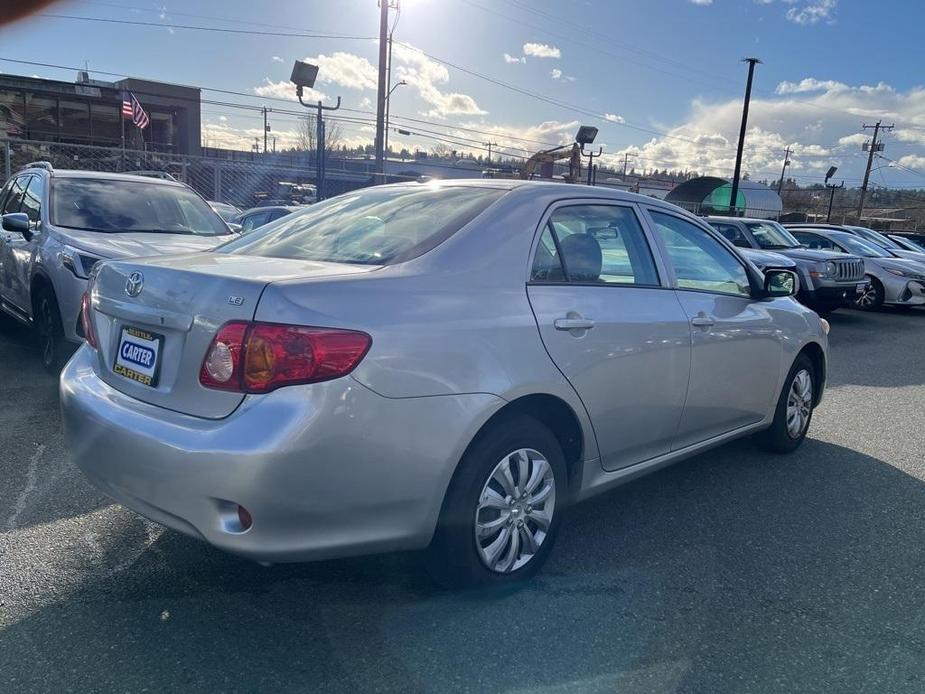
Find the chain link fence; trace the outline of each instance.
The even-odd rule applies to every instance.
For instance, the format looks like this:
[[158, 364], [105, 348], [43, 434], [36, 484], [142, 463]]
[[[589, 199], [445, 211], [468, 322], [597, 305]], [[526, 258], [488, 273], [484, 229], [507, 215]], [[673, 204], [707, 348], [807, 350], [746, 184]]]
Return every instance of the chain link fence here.
[[[49, 161], [55, 168], [105, 172], [128, 173], [132, 172], [165, 173], [190, 186], [207, 200], [228, 203], [244, 209], [263, 203], [288, 204], [314, 201], [316, 181], [314, 154], [304, 152], [266, 153], [224, 152], [224, 156], [195, 156], [32, 140], [0, 139], [0, 172], [5, 174], [4, 180], [23, 166], [36, 161]], [[376, 179], [367, 166], [347, 168], [345, 162], [338, 162], [339, 167], [326, 166], [322, 198], [374, 184]]]

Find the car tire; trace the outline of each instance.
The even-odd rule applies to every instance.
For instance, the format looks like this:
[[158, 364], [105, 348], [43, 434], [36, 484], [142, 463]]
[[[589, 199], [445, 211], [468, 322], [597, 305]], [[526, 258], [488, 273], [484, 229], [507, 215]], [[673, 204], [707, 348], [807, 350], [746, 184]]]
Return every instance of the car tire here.
[[[778, 453], [789, 453], [797, 449], [806, 437], [812, 418], [815, 403], [816, 381], [815, 369], [811, 360], [806, 354], [800, 354], [792, 365], [778, 399], [773, 422], [769, 428], [758, 433], [754, 438], [759, 446], [768, 451]], [[798, 424], [795, 423], [793, 417], [798, 417]]]
[[875, 311], [880, 309], [884, 302], [884, 289], [882, 283], [875, 278], [871, 277], [869, 288], [862, 294], [855, 299], [854, 304], [855, 308], [865, 311]]
[[39, 353], [43, 368], [52, 375], [58, 375], [66, 359], [67, 353], [67, 346], [64, 337], [59, 307], [53, 290], [47, 287], [41, 287], [35, 293], [33, 299], [33, 323], [38, 341]]
[[561, 523], [568, 496], [568, 478], [564, 456], [559, 442], [549, 429], [534, 418], [524, 415], [515, 415], [492, 424], [476, 438], [463, 457], [445, 497], [438, 526], [427, 555], [428, 570], [438, 583], [451, 588], [464, 588], [513, 586], [534, 576], [548, 558]]

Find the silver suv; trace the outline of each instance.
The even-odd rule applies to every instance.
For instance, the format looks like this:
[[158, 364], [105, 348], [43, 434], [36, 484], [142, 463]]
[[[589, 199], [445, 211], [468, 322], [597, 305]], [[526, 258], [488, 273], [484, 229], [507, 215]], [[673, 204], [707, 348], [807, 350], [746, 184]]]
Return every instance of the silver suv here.
[[91, 268], [100, 260], [203, 251], [231, 238], [231, 230], [204, 200], [188, 186], [173, 181], [121, 174], [54, 169], [49, 162], [36, 162], [15, 173], [0, 191], [2, 226], [0, 233], [0, 310], [36, 329], [43, 366], [54, 373], [59, 370], [67, 351], [66, 341], [79, 342], [83, 338], [79, 325], [80, 304]]
[[783, 226], [772, 220], [714, 216], [705, 219], [735, 246], [745, 249], [761, 249], [778, 253], [794, 261], [800, 280], [799, 301], [820, 313], [826, 314], [840, 307], [850, 305], [868, 289], [869, 281], [865, 276], [865, 262], [860, 256], [827, 250], [811, 249], [801, 246], [799, 241]]

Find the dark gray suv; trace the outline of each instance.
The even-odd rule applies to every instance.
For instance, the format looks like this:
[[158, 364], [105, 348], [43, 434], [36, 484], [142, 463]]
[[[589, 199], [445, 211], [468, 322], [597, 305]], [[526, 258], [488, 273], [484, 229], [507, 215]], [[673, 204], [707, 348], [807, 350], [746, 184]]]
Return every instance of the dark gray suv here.
[[772, 220], [716, 216], [705, 218], [709, 223], [732, 243], [738, 247], [768, 250], [785, 256], [795, 261], [800, 283], [798, 298], [803, 304], [822, 314], [829, 313], [840, 307], [852, 305], [856, 298], [866, 290], [869, 280], [865, 277], [864, 260], [857, 256], [806, 248], [783, 226]]

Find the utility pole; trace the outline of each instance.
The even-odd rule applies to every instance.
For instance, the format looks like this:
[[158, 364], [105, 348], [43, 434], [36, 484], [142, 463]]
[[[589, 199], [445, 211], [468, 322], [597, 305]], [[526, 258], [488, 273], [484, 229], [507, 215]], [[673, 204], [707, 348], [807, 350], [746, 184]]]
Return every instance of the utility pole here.
[[638, 155], [633, 153], [625, 152], [624, 158], [623, 173], [623, 179], [625, 180], [627, 174], [628, 162], [628, 158], [632, 155], [635, 159]]
[[[376, 127], [375, 161], [377, 173], [384, 174], [384, 166], [385, 114], [387, 87], [388, 39], [389, 0], [379, 0], [380, 10], [379, 55]], [[379, 183], [384, 181], [380, 178]]]
[[781, 195], [785, 174], [787, 168], [790, 164], [790, 155], [792, 152], [791, 148], [788, 146], [785, 151], [785, 156], [780, 179], [778, 187], [778, 195]]
[[266, 154], [268, 150], [268, 134], [270, 131], [270, 127], [267, 120], [268, 114], [268, 108], [265, 106], [262, 107], [263, 119], [264, 138], [263, 151]]
[[490, 165], [492, 161], [492, 147], [498, 145], [498, 143], [489, 141], [490, 142], [483, 143], [488, 149], [488, 164]]
[[881, 130], [892, 130], [895, 125], [882, 126], [882, 121], [879, 121], [874, 125], [863, 124], [863, 129], [874, 129], [873, 137], [871, 143], [865, 143], [863, 149], [868, 150], [869, 155], [862, 187], [860, 193], [857, 215], [859, 224], [860, 224], [863, 213], [865, 199], [868, 188], [870, 174], [874, 157], [876, 153], [883, 151], [884, 145], [878, 141], [878, 137]]
[[748, 64], [748, 75], [737, 152], [735, 167], [730, 196], [730, 214], [735, 216], [736, 204], [739, 186], [743, 153], [753, 81], [755, 66], [761, 62], [759, 58], [750, 57], [743, 60]]

